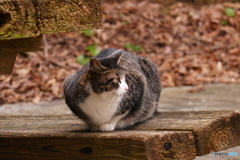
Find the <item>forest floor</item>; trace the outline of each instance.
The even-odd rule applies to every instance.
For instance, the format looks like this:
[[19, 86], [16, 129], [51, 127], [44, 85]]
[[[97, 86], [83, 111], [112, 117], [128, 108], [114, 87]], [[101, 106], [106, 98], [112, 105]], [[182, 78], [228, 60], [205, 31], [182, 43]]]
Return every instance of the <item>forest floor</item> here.
[[22, 102], [31, 102], [48, 101], [63, 98], [62, 84], [66, 76], [77, 71], [88, 59], [103, 49], [110, 48], [124, 49], [140, 56], [148, 57], [156, 64], [161, 75], [162, 85], [170, 87], [188, 85], [199, 85], [209, 83], [236, 83], [240, 82], [240, 3], [230, 4], [232, 3], [206, 6], [193, 6], [182, 3], [178, 3], [168, 6], [164, 6], [160, 4], [149, 0], [141, 1], [128, 0], [116, 1], [109, 1], [103, 0], [103, 29], [46, 35], [45, 48], [45, 52], [33, 52], [19, 53], [11, 76], [3, 75], [0, 76], [0, 104]]

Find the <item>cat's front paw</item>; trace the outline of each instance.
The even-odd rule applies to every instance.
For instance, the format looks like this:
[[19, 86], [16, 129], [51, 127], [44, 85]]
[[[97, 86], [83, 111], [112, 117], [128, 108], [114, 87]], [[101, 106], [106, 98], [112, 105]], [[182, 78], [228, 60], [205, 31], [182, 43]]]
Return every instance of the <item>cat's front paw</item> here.
[[109, 124], [104, 124], [100, 126], [99, 125], [99, 130], [102, 131], [113, 131], [115, 129], [115, 125]]

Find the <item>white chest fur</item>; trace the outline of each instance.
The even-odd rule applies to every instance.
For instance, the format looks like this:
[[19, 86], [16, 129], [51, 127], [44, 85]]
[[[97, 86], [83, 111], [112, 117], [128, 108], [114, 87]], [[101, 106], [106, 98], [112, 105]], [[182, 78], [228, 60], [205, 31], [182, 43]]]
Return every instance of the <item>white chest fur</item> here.
[[91, 93], [89, 97], [83, 102], [85, 103], [81, 103], [80, 106], [83, 112], [89, 116], [91, 120], [94, 124], [99, 125], [109, 122], [112, 118], [113, 116], [116, 112], [120, 101], [118, 96], [116, 96], [111, 92], [106, 92], [100, 95], [99, 95], [95, 93]]
[[90, 120], [96, 125], [101, 125], [107, 123], [112, 119], [118, 108], [121, 99], [128, 89], [128, 87], [125, 81], [125, 78], [122, 78], [121, 81], [120, 86], [117, 90], [108, 92], [105, 92], [101, 94], [97, 94], [93, 92], [90, 95], [84, 102], [79, 104], [80, 107], [84, 113], [90, 117]]

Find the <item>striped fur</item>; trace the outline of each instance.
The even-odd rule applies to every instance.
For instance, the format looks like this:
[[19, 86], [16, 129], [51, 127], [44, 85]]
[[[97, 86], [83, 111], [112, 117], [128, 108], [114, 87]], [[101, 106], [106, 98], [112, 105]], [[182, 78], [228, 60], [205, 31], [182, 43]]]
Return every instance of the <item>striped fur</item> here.
[[[65, 100], [70, 109], [81, 119], [87, 123], [92, 131], [111, 131], [115, 129], [123, 129], [146, 120], [152, 117], [158, 108], [158, 102], [160, 97], [161, 89], [160, 78], [156, 67], [151, 60], [143, 57], [139, 57], [126, 51], [111, 49], [106, 49], [100, 53], [76, 73], [67, 77], [65, 81], [64, 88]], [[121, 94], [117, 94], [118, 90], [122, 90]], [[102, 112], [98, 114], [97, 110], [101, 110]], [[112, 101], [109, 106], [107, 101]], [[107, 107], [113, 107], [115, 108], [106, 109]], [[126, 85], [121, 85], [122, 83], [126, 83]], [[103, 102], [105, 98], [107, 102]]]

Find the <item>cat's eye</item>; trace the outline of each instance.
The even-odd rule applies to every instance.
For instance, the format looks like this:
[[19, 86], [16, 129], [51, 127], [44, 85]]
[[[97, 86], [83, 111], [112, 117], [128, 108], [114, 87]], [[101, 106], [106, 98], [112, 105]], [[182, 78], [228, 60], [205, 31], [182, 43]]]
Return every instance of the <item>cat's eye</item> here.
[[101, 92], [105, 91], [104, 90], [104, 88], [101, 87], [97, 89], [100, 91]]
[[100, 82], [96, 84], [99, 86], [104, 85], [104, 83]]
[[115, 79], [111, 78], [113, 79], [109, 79], [106, 83], [107, 84], [113, 81]]

